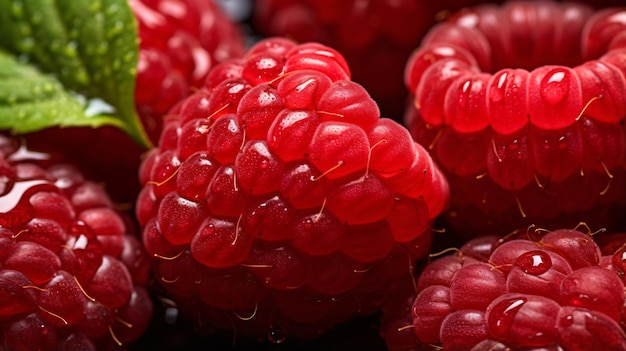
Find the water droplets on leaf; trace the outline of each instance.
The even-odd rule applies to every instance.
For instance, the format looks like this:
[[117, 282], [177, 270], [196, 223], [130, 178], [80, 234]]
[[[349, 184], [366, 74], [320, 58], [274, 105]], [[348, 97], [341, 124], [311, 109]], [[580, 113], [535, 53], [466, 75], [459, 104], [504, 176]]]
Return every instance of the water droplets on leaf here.
[[93, 98], [86, 101], [86, 108], [84, 112], [86, 117], [90, 117], [103, 114], [112, 114], [116, 112], [115, 107], [109, 104], [103, 100], [99, 98]]

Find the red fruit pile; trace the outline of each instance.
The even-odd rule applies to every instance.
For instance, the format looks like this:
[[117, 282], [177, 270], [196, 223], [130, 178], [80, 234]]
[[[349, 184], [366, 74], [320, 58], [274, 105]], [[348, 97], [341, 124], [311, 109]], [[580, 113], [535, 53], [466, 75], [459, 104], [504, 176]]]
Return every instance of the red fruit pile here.
[[223, 11], [218, 2], [213, 0], [128, 0], [138, 22], [140, 45], [138, 70], [135, 93], [135, 102], [144, 126], [153, 142], [157, 142], [162, 126], [162, 119], [172, 106], [188, 95], [193, 90], [202, 86], [211, 67], [230, 58], [242, 56], [245, 51], [244, 39], [240, 29]]
[[469, 235], [505, 232], [531, 224], [553, 227], [572, 227], [582, 220], [593, 226], [611, 228], [622, 218], [625, 206], [626, 162], [626, 139], [624, 125], [626, 113], [626, 25], [624, 7], [594, 11], [588, 6], [576, 3], [514, 1], [501, 5], [486, 5], [465, 9], [432, 28], [406, 66], [405, 81], [415, 101], [407, 110], [407, 123], [417, 141], [430, 147], [432, 156], [445, 172], [452, 190], [451, 206], [446, 215], [450, 227]]
[[255, 4], [254, 19], [255, 28], [264, 35], [283, 36], [293, 38], [301, 42], [316, 41], [332, 47], [341, 52], [350, 66], [355, 81], [363, 85], [378, 103], [384, 115], [400, 120], [404, 109], [403, 102], [407, 96], [406, 88], [402, 85], [403, 69], [407, 60], [430, 26], [434, 25], [440, 16], [445, 16], [446, 11], [456, 11], [465, 6], [486, 2], [482, 0], [446, 0], [434, 2], [407, 0], [395, 1], [385, 0], [363, 1], [356, 0], [332, 1], [308, 0], [257, 0]]
[[[468, 241], [456, 254], [441, 257], [428, 264], [419, 275], [416, 295], [411, 309], [412, 329], [418, 340], [416, 344], [441, 346], [446, 350], [482, 351], [491, 350], [560, 350], [577, 351], [626, 349], [626, 290], [626, 245], [621, 237], [621, 247], [610, 253], [603, 254], [592, 236], [577, 230], [562, 229], [549, 232], [537, 231], [499, 238], [486, 236]], [[400, 349], [408, 349], [410, 345], [404, 344]]]
[[350, 80], [350, 71], [343, 57], [335, 50], [315, 42], [297, 44], [287, 39], [269, 38], [252, 46], [244, 57], [213, 67], [204, 86], [169, 113], [158, 146], [146, 158], [140, 173], [143, 188], [137, 202], [137, 217], [143, 229], [143, 241], [152, 259], [155, 278], [184, 312], [200, 324], [235, 330], [238, 336], [250, 334], [280, 341], [285, 333], [306, 339], [352, 317], [377, 312], [388, 285], [396, 279], [409, 279], [412, 260], [422, 257], [430, 247], [430, 224], [447, 203], [448, 185], [424, 149], [412, 140], [407, 130], [391, 119], [381, 118], [378, 107], [362, 86]]
[[100, 186], [86, 180], [73, 168], [53, 161], [47, 154], [30, 151], [11, 139], [0, 136], [0, 349], [16, 351], [37, 350], [93, 350], [124, 346], [136, 339], [145, 331], [151, 320], [152, 302], [145, 288], [149, 272], [149, 261], [127, 218], [118, 213]]

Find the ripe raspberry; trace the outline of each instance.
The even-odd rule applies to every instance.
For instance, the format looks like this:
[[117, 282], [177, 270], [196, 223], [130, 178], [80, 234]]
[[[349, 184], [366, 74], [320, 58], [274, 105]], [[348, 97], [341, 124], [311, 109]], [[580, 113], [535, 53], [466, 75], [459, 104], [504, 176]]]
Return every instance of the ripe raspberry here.
[[238, 336], [290, 335], [309, 339], [354, 316], [377, 312], [388, 285], [395, 279], [408, 279], [412, 260], [424, 255], [430, 247], [430, 222], [444, 209], [448, 194], [447, 184], [425, 150], [413, 140], [405, 128], [389, 119], [381, 119], [378, 107], [363, 87], [351, 81], [349, 69], [343, 57], [335, 50], [315, 42], [299, 44], [283, 38], [269, 38], [252, 46], [243, 58], [213, 67], [205, 86], [175, 108], [166, 122], [158, 147], [150, 152], [139, 173], [144, 186], [137, 202], [137, 217], [143, 229], [143, 241], [153, 260], [155, 276], [173, 301], [199, 324], [210, 324], [223, 329], [234, 329]]
[[461, 11], [432, 29], [406, 66], [405, 82], [414, 98], [413, 104], [407, 108], [406, 120], [416, 140], [430, 147], [433, 157], [448, 177], [452, 191], [451, 208], [446, 214], [450, 227], [468, 235], [504, 232], [531, 224], [546, 226], [574, 226], [573, 220], [583, 220], [593, 226], [614, 228], [623, 216], [626, 200], [624, 196], [626, 139], [624, 125], [626, 113], [625, 79], [626, 29], [624, 7], [594, 11], [585, 5], [573, 3], [516, 1], [501, 5], [484, 5]]
[[[484, 237], [471, 240], [454, 255], [443, 256], [429, 263], [420, 274], [417, 281], [417, 292], [411, 309], [412, 328], [419, 343], [442, 347], [446, 350], [577, 350], [626, 350], [626, 309], [623, 270], [614, 266], [604, 266], [601, 262], [614, 261], [624, 262], [623, 253], [617, 252], [603, 256], [594, 238], [589, 234], [570, 229], [550, 231], [526, 231], [500, 238]], [[489, 255], [477, 254], [474, 248], [490, 246]]]
[[[162, 118], [171, 107], [202, 85], [210, 68], [225, 60], [243, 55], [245, 43], [239, 28], [222, 10], [218, 3], [213, 0], [128, 0], [138, 22], [139, 40], [139, 59], [135, 90], [135, 105], [145, 131], [153, 143], [157, 143], [162, 127]], [[140, 188], [136, 178], [141, 156], [145, 150], [115, 127], [102, 127], [97, 129], [81, 128], [53, 128], [28, 136], [28, 145], [34, 149], [49, 150], [55, 149], [77, 164], [87, 177], [106, 183], [107, 191], [116, 202], [133, 203]]]
[[130, 219], [118, 213], [101, 187], [87, 180], [74, 168], [54, 161], [45, 153], [34, 152], [8, 138], [0, 137], [0, 302], [0, 349], [8, 350], [92, 350], [123, 346], [137, 339], [147, 327], [151, 319], [152, 303], [145, 287], [149, 272], [149, 260], [134, 232]]

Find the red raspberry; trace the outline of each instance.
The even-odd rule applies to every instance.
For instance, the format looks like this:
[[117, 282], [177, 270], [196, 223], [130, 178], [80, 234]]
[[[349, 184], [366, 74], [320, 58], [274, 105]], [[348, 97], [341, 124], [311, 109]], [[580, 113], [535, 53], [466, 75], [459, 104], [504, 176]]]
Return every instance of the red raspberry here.
[[[536, 230], [500, 238], [484, 237], [471, 240], [454, 255], [443, 256], [429, 263], [421, 272], [417, 281], [417, 290], [410, 314], [412, 320], [410, 324], [419, 344], [429, 344], [449, 350], [485, 351], [490, 350], [626, 350], [626, 298], [624, 274], [621, 268], [603, 262], [624, 262], [623, 250], [603, 256], [593, 236], [576, 230], [562, 229], [549, 232]], [[486, 246], [490, 247], [489, 256], [483, 256]], [[397, 350], [406, 349], [410, 346], [405, 342]], [[397, 332], [386, 337], [399, 337]], [[481, 247], [481, 253], [477, 254], [476, 247]], [[387, 345], [396, 345], [389, 340]]]
[[406, 118], [414, 137], [421, 143], [430, 147], [433, 157], [448, 177], [452, 191], [451, 207], [446, 214], [450, 227], [468, 235], [504, 232], [531, 224], [546, 226], [574, 226], [581, 219], [593, 226], [615, 228], [622, 217], [626, 199], [623, 195], [626, 182], [626, 140], [624, 124], [626, 114], [625, 77], [626, 39], [625, 8], [616, 8], [594, 11], [585, 5], [570, 3], [517, 1], [501, 5], [484, 5], [462, 11], [432, 29], [406, 66], [406, 83], [415, 100], [408, 108]]
[[[211, 67], [230, 58], [241, 56], [245, 49], [245, 42], [239, 27], [224, 13], [218, 3], [212, 0], [129, 0], [130, 5], [138, 21], [139, 41], [139, 57], [137, 77], [135, 87], [135, 105], [143, 126], [151, 141], [156, 144], [161, 131], [163, 117], [171, 107], [202, 85]], [[140, 188], [136, 176], [142, 153], [146, 151], [116, 127], [102, 127], [97, 129], [81, 128], [53, 128], [28, 136], [29, 148], [45, 150], [58, 150], [68, 159], [74, 161], [89, 178], [106, 183], [107, 191], [116, 202], [130, 203], [134, 201]]]
[[8, 138], [0, 137], [0, 330], [0, 348], [4, 350], [93, 350], [124, 346], [135, 340], [145, 331], [151, 320], [152, 302], [145, 287], [149, 272], [149, 260], [134, 231], [131, 220], [113, 208], [111, 201], [100, 186], [85, 179], [76, 169], [52, 160], [48, 154], [30, 151]]
[[313, 42], [298, 44], [286, 39], [270, 38], [255, 44], [242, 59], [216, 66], [209, 74], [206, 85], [179, 105], [167, 120], [158, 147], [149, 153], [139, 175], [144, 186], [137, 202], [137, 217], [143, 229], [143, 241], [153, 260], [156, 279], [185, 313], [200, 323], [235, 330], [238, 336], [292, 335], [298, 338], [316, 337], [334, 325], [356, 316], [377, 312], [387, 288], [395, 279], [410, 279], [411, 261], [424, 255], [430, 247], [430, 223], [444, 208], [448, 194], [447, 183], [423, 148], [413, 140], [406, 129], [392, 120], [380, 118], [378, 107], [363, 87], [351, 81], [349, 69], [343, 57], [332, 48]]

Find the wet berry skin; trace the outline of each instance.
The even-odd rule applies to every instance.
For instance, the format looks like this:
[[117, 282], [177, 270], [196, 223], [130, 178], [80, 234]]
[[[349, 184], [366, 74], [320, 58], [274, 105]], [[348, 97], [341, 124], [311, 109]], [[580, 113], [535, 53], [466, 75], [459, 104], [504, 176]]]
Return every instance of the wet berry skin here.
[[[427, 147], [448, 178], [452, 190], [451, 205], [445, 214], [447, 227], [465, 235], [496, 234], [528, 225], [556, 227], [574, 227], [580, 220], [592, 226], [618, 230], [626, 204], [624, 200], [626, 135], [623, 118], [626, 114], [626, 100], [621, 92], [626, 86], [624, 77], [623, 8], [595, 8], [581, 3], [516, 1], [500, 5], [492, 4], [470, 7], [451, 15], [447, 20], [432, 27], [405, 66], [405, 83], [413, 98], [406, 110], [405, 120], [416, 140]], [[460, 153], [460, 148], [471, 152]]]
[[430, 225], [447, 203], [447, 183], [423, 147], [413, 141], [406, 128], [389, 119], [380, 118], [379, 108], [364, 87], [352, 81], [349, 67], [340, 52], [316, 42], [298, 44], [285, 38], [268, 38], [252, 46], [243, 58], [217, 65], [209, 74], [203, 87], [171, 111], [157, 147], [148, 154], [139, 173], [143, 188], [136, 205], [144, 243], [151, 257], [156, 281], [180, 308], [198, 324], [236, 332], [237, 337], [282, 341], [282, 337], [302, 339], [315, 338], [341, 322], [378, 311], [389, 292], [387, 286], [396, 279], [410, 281], [411, 260], [424, 255], [430, 247]]
[[147, 287], [150, 270], [148, 258], [138, 237], [132, 220], [114, 207], [112, 202], [101, 186], [84, 178], [80, 172], [46, 153], [30, 151], [16, 139], [0, 137], [0, 302], [0, 348], [8, 350], [91, 350], [115, 348], [123, 349], [139, 338], [150, 325], [153, 305]]
[[[590, 234], [578, 230], [564, 229], [549, 231], [528, 229], [518, 231], [503, 237], [485, 237], [471, 239], [454, 254], [438, 257], [424, 267], [417, 277], [417, 290], [410, 312], [412, 329], [416, 338], [414, 345], [430, 344], [453, 350], [470, 350], [474, 351], [495, 350], [620, 350], [626, 348], [624, 275], [620, 265], [624, 259], [623, 246], [611, 252], [603, 252], [597, 242], [608, 240], [619, 234]], [[407, 349], [412, 345], [405, 343], [392, 350]], [[388, 340], [387, 345], [397, 345], [393, 340]], [[481, 254], [477, 254], [476, 247], [481, 247]], [[387, 338], [399, 337], [388, 333]], [[484, 256], [486, 247], [489, 254]]]

